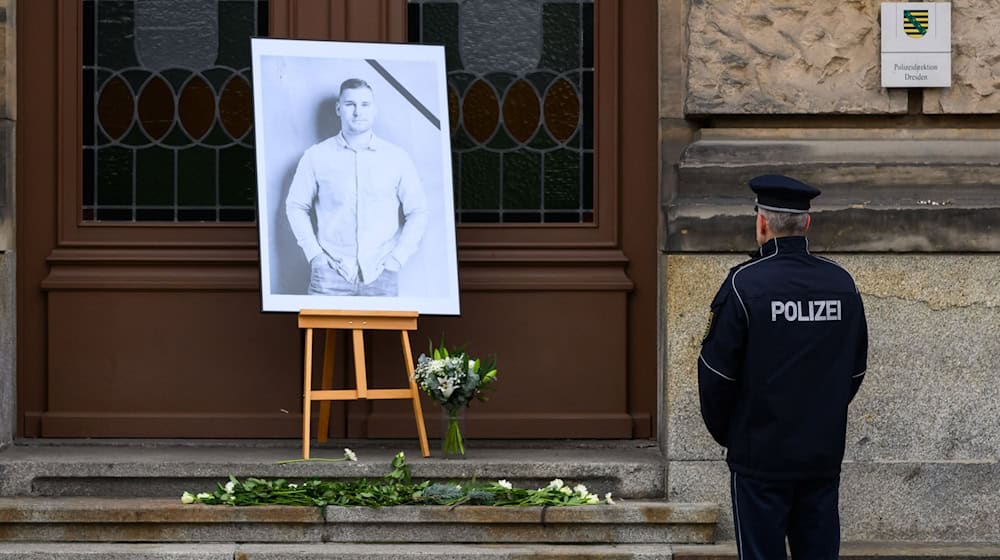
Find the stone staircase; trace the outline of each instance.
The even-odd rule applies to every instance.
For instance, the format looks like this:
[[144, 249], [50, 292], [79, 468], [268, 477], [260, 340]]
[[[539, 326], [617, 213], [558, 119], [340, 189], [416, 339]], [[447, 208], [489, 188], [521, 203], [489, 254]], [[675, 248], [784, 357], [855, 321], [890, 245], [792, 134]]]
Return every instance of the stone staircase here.
[[[345, 445], [357, 451], [359, 462], [276, 464], [300, 456], [296, 441], [107, 441], [93, 442], [45, 440], [18, 444], [0, 451], [0, 560], [99, 560], [300, 560], [340, 559], [369, 560], [441, 559], [446, 560], [540, 559], [737, 560], [736, 544], [713, 542], [720, 505], [666, 502], [666, 471], [658, 448], [651, 442], [473, 442], [467, 460], [422, 459], [412, 442], [344, 442], [314, 449], [313, 457], [338, 457]], [[210, 490], [230, 475], [303, 479], [378, 478], [388, 472], [391, 459], [397, 450], [405, 451], [415, 479], [441, 481], [508, 479], [519, 487], [541, 487], [554, 478], [587, 485], [595, 493], [613, 492], [617, 504], [559, 508], [516, 508], [417, 506], [383, 508], [229, 507], [180, 504], [180, 493]], [[855, 560], [887, 560], [1000, 559], [1000, 545], [985, 543], [845, 543], [840, 557]]]
[[[718, 505], [665, 502], [665, 468], [658, 449], [652, 442], [551, 442], [514, 444], [474, 443], [466, 460], [422, 459], [412, 442], [340, 442], [338, 447], [314, 448], [313, 457], [338, 457], [345, 445], [357, 451], [359, 462], [276, 464], [281, 460], [296, 458], [300, 452], [295, 442], [87, 442], [48, 440], [19, 444], [0, 452], [0, 560], [16, 558], [243, 559], [385, 559], [618, 558], [655, 559], [671, 557], [671, 544], [711, 544], [719, 514]], [[543, 508], [404, 506], [385, 508], [233, 507], [180, 504], [180, 493], [210, 490], [229, 476], [304, 479], [378, 478], [388, 472], [392, 456], [402, 448], [416, 480], [508, 480], [520, 487], [542, 487], [554, 478], [585, 485], [601, 495], [612, 491], [616, 505]]]

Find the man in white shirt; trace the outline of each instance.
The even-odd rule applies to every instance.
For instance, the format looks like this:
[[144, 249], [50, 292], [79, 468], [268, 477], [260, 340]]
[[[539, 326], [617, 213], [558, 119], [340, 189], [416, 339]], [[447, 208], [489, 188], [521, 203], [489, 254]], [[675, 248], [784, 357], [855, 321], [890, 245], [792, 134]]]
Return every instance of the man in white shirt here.
[[[427, 203], [413, 161], [404, 150], [374, 135], [372, 128], [377, 111], [372, 87], [362, 79], [348, 79], [342, 83], [335, 110], [343, 125], [340, 133], [308, 148], [299, 161], [286, 200], [286, 213], [292, 230], [312, 269], [308, 294], [394, 297], [398, 295], [398, 272], [417, 248], [428, 221]], [[315, 210], [317, 227], [314, 231], [311, 214]]]

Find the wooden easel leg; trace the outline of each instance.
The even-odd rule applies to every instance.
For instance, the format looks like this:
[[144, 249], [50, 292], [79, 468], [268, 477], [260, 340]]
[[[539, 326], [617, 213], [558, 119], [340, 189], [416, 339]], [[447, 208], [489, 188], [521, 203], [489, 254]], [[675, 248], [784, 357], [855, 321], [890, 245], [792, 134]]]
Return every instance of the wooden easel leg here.
[[423, 457], [429, 457], [429, 449], [419, 392], [417, 385], [413, 376], [414, 366], [408, 334], [404, 329], [401, 333], [401, 339], [406, 367], [408, 381], [411, 393], [411, 397], [416, 423], [421, 450]]
[[367, 398], [367, 387], [363, 330], [361, 329], [353, 329], [353, 343], [357, 394], [358, 398]]
[[[333, 379], [334, 355], [337, 332], [332, 329], [325, 329], [325, 340], [324, 349], [323, 370], [321, 384], [321, 389], [328, 390], [333, 388]], [[320, 402], [317, 438], [318, 442], [325, 443], [328, 439], [330, 417], [331, 403], [328, 399]]]
[[312, 369], [312, 352], [313, 332], [313, 328], [307, 328], [306, 331], [304, 365], [304, 383], [303, 406], [303, 459], [308, 460], [310, 457], [310, 435], [311, 387], [312, 381], [311, 377]]

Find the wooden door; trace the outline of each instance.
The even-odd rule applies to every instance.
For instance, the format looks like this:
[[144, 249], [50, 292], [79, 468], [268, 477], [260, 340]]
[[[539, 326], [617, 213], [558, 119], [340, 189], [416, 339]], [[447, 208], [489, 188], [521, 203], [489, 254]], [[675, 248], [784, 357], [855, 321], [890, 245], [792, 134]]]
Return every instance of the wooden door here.
[[[220, 205], [213, 221], [163, 220], [101, 220], [91, 211], [95, 199], [84, 190], [85, 174], [93, 171], [89, 153], [80, 146], [91, 114], [84, 106], [88, 49], [82, 40], [92, 1], [24, 0], [18, 4], [19, 127], [17, 140], [18, 308], [18, 434], [25, 437], [295, 437], [299, 431], [302, 339], [291, 314], [261, 314], [259, 304], [256, 231], [253, 221], [226, 221]], [[570, 224], [462, 223], [458, 229], [462, 317], [421, 317], [415, 350], [442, 336], [477, 353], [497, 353], [502, 377], [491, 403], [472, 408], [467, 436], [497, 438], [652, 437], [656, 406], [657, 38], [655, 1], [598, 0], [594, 6], [594, 111], [593, 204], [591, 220]], [[405, 41], [409, 31], [405, 0], [271, 0], [266, 15], [270, 36], [318, 39]], [[404, 405], [357, 403], [335, 410], [332, 436], [409, 437], [415, 429]], [[372, 338], [370, 356], [373, 385], [398, 385], [401, 360], [393, 339]], [[225, 172], [225, 189], [253, 188], [251, 176]], [[141, 173], [131, 178], [133, 203], [146, 182], [160, 178]], [[196, 175], [179, 176], [176, 191], [185, 193]], [[112, 185], [122, 177], [97, 176], [97, 186]], [[425, 402], [429, 419], [435, 409]]]

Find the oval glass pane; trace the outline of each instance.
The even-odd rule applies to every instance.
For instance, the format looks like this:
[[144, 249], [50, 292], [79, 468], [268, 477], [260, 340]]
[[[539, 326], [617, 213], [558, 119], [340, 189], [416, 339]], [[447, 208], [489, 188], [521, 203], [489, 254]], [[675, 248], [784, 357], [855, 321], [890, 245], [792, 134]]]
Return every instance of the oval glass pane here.
[[175, 115], [174, 95], [171, 89], [164, 79], [154, 75], [147, 82], [140, 93], [138, 107], [139, 118], [145, 132], [154, 140], [158, 140], [166, 134], [173, 124]]
[[108, 136], [114, 140], [120, 139], [128, 130], [133, 123], [135, 105], [131, 90], [121, 77], [117, 76], [107, 82], [100, 94], [97, 108], [100, 125]]

